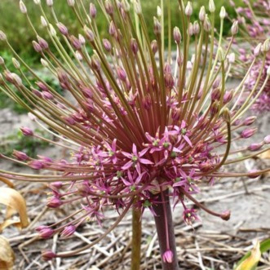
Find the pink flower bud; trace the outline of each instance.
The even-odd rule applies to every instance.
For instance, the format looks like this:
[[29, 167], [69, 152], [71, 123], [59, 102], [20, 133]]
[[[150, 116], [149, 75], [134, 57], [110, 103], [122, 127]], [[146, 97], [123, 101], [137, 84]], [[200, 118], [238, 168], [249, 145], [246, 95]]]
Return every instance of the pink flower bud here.
[[42, 256], [43, 260], [47, 261], [52, 260], [52, 259], [57, 257], [55, 253], [49, 250], [46, 250], [42, 251]]
[[60, 207], [63, 203], [60, 198], [56, 197], [53, 197], [49, 198], [47, 202], [47, 206], [51, 208], [56, 208]]
[[264, 142], [260, 142], [262, 143], [255, 143], [251, 144], [248, 148], [248, 150], [252, 151], [256, 151], [260, 149], [264, 144]]
[[61, 34], [63, 34], [65, 36], [69, 35], [68, 34], [68, 30], [66, 26], [60, 22], [59, 23], [58, 21], [57, 26]]
[[252, 136], [256, 133], [257, 129], [255, 128], [249, 128], [244, 130], [243, 130], [240, 135], [241, 138], [248, 138]]
[[38, 226], [40, 227], [36, 228], [36, 230], [43, 239], [48, 239], [52, 237], [54, 233], [54, 230], [47, 226]]
[[153, 40], [151, 43], [151, 48], [153, 52], [154, 56], [158, 50], [158, 44], [156, 40]]
[[117, 67], [117, 72], [118, 78], [122, 81], [126, 81], [127, 76], [125, 70], [123, 68], [119, 67]]
[[43, 162], [39, 160], [34, 160], [30, 161], [27, 163], [29, 167], [33, 168], [31, 169], [39, 170], [44, 168], [45, 166], [44, 162]]
[[20, 129], [22, 132], [24, 136], [33, 136], [34, 134], [34, 132], [32, 131], [33, 130], [27, 127], [21, 127]]
[[42, 48], [41, 48], [40, 44], [35, 41], [32, 41], [33, 47], [35, 51], [39, 53], [40, 52], [42, 52]]
[[157, 35], [161, 33], [161, 25], [159, 21], [155, 16], [154, 19], [154, 33]]
[[173, 261], [173, 252], [171, 250], [167, 250], [163, 255], [162, 257], [163, 261], [163, 262], [168, 263], [172, 263]]
[[45, 50], [49, 48], [48, 44], [46, 40], [38, 36], [37, 39], [38, 39], [38, 43], [43, 50]]
[[130, 44], [131, 48], [131, 49], [134, 55], [137, 55], [138, 49], [138, 45], [136, 39], [133, 38], [131, 41], [131, 46]]
[[105, 9], [107, 13], [107, 14], [112, 15], [113, 13], [113, 6], [110, 0], [105, 0], [105, 4], [103, 5], [105, 5]]
[[233, 91], [226, 91], [223, 97], [223, 103], [226, 104], [232, 100], [233, 96]]
[[247, 117], [244, 121], [243, 124], [246, 126], [248, 126], [254, 123], [254, 121], [258, 118], [255, 116], [249, 116], [251, 117]]
[[97, 11], [95, 5], [92, 3], [90, 3], [89, 12], [92, 19], [95, 19], [96, 17]]
[[175, 43], [179, 44], [181, 41], [181, 33], [179, 28], [178, 27], [174, 27], [173, 31], [173, 35]]
[[112, 47], [110, 41], [107, 39], [103, 39], [102, 42], [103, 40], [103, 45], [106, 51], [110, 52]]
[[76, 50], [80, 50], [81, 48], [81, 43], [79, 39], [72, 35], [70, 37], [70, 41], [72, 45]]
[[13, 151], [13, 156], [19, 160], [21, 161], [25, 161], [29, 160], [29, 156], [25, 153], [20, 151], [14, 150]]
[[7, 39], [6, 34], [2, 31], [0, 29], [0, 39], [1, 41], [5, 41]]
[[61, 236], [64, 237], [68, 237], [72, 235], [74, 235], [72, 234], [76, 231], [76, 227], [73, 225], [69, 225], [68, 227], [67, 225], [61, 233]]

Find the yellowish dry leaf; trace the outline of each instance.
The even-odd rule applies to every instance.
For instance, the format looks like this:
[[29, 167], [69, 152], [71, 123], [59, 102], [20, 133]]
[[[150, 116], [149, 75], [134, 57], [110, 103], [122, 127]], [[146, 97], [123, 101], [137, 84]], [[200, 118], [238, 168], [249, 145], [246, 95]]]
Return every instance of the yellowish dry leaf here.
[[0, 269], [3, 270], [12, 270], [15, 258], [15, 256], [11, 247], [8, 241], [5, 237], [1, 236], [0, 237]]
[[0, 181], [4, 183], [11, 188], [15, 188], [14, 187], [13, 183], [9, 181], [9, 180], [5, 178], [0, 176]]
[[260, 243], [257, 241], [254, 247], [251, 252], [251, 255], [242, 262], [235, 270], [251, 270], [255, 269], [261, 257], [260, 247]]
[[261, 159], [270, 159], [270, 150], [268, 150], [259, 155], [257, 156]]
[[[0, 204], [4, 204], [7, 207], [6, 212], [6, 220], [2, 223], [0, 225], [0, 232], [6, 227], [12, 225], [13, 225], [20, 229], [28, 226], [29, 222], [28, 221], [27, 211], [25, 201], [21, 194], [17, 191], [11, 188], [0, 187]], [[12, 220], [8, 219], [15, 213], [19, 213], [19, 220]]]

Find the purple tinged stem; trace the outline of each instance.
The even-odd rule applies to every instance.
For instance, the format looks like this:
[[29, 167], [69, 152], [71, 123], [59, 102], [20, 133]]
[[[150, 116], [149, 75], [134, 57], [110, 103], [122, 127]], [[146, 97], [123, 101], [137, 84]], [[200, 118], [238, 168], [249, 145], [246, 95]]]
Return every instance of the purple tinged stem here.
[[[171, 209], [170, 202], [168, 194], [168, 190], [166, 190], [161, 192], [156, 200], [163, 203], [153, 205], [153, 209], [156, 215], [154, 216], [159, 242], [160, 251], [161, 257], [168, 250], [167, 241], [168, 240], [170, 247], [171, 252], [172, 250], [173, 256], [171, 263], [164, 262], [162, 259], [162, 264], [163, 270], [180, 270], [178, 263], [176, 248], [174, 230], [174, 226], [173, 222]], [[166, 234], [169, 237], [166, 240]], [[162, 197], [165, 197], [163, 202]], [[151, 196], [156, 197], [155, 194]]]

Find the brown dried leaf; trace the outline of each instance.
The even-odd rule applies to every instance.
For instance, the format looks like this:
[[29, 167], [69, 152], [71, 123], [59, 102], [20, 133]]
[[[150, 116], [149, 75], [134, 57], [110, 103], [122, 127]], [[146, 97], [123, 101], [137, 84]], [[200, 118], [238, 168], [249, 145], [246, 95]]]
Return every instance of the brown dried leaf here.
[[15, 258], [15, 256], [11, 247], [8, 241], [5, 237], [1, 236], [0, 237], [0, 269], [3, 270], [12, 270]]
[[17, 212], [19, 214], [20, 220], [15, 220], [17, 221], [7, 219], [1, 224], [0, 225], [0, 232], [6, 227], [10, 225], [14, 225], [20, 229], [28, 226], [29, 223], [27, 213], [25, 201], [21, 194], [17, 191], [13, 189], [9, 188], [1, 187], [0, 190], [0, 204], [4, 204], [7, 208], [6, 213], [6, 218], [10, 218], [13, 214]]

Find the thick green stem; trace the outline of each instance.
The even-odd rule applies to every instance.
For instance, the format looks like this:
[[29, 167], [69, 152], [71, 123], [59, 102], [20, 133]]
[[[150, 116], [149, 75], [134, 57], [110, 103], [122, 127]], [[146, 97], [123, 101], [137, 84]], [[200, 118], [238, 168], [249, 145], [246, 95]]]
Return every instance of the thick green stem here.
[[133, 207], [132, 216], [132, 252], [131, 270], [140, 270], [140, 261], [141, 243], [141, 211]]
[[[173, 222], [171, 209], [170, 202], [168, 194], [168, 189], [160, 193], [157, 199], [155, 196], [155, 200], [159, 202], [153, 205], [153, 209], [156, 214], [154, 218], [155, 218], [155, 222], [159, 241], [160, 251], [162, 259], [162, 264], [163, 270], [179, 270], [178, 260], [177, 257], [175, 239]], [[172, 252], [173, 256], [172, 258], [172, 262], [165, 262], [163, 256], [168, 249]]]

